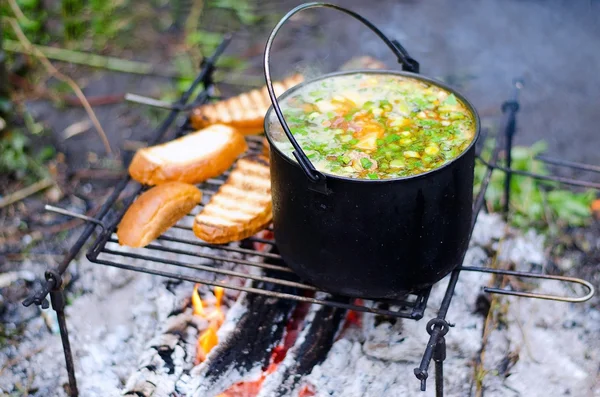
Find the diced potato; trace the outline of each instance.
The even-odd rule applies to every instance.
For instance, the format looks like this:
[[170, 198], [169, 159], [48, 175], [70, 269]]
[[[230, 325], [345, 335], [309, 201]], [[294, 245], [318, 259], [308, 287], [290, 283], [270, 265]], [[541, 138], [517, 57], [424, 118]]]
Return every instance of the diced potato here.
[[419, 158], [421, 157], [420, 154], [414, 151], [405, 151], [404, 154], [405, 157], [408, 158]]
[[321, 113], [325, 113], [336, 110], [336, 108], [332, 102], [328, 101], [320, 101], [315, 103]]
[[350, 100], [356, 104], [360, 102], [361, 98], [358, 92], [354, 91], [351, 91], [344, 94], [345, 97]]
[[425, 153], [429, 155], [436, 155], [440, 150], [438, 146], [434, 144], [432, 144], [425, 148]]
[[372, 133], [359, 138], [359, 143], [356, 144], [355, 147], [365, 150], [374, 150], [378, 147], [376, 142], [378, 138], [378, 134], [374, 133]]
[[396, 109], [403, 114], [408, 115], [410, 114], [410, 110], [408, 104], [405, 102], [400, 102], [395, 106], [395, 110]]
[[392, 120], [389, 125], [391, 127], [401, 127], [405, 125], [410, 121], [405, 118], [401, 117], [400, 117]]
[[404, 168], [405, 166], [405, 164], [403, 160], [399, 159], [395, 159], [391, 161], [390, 160], [389, 166], [393, 168]]

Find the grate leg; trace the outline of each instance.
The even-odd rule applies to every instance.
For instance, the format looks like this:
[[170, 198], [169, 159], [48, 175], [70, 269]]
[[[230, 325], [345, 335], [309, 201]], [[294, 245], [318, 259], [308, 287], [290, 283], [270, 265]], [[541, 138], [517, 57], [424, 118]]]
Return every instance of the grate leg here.
[[[510, 189], [511, 185], [512, 173], [508, 171], [505, 173], [504, 190], [504, 214], [505, 220], [508, 219], [508, 215], [510, 208]], [[506, 144], [505, 150], [506, 154], [506, 168], [510, 170], [512, 163], [512, 149], [514, 132], [510, 134], [507, 129]]]
[[436, 397], [443, 397], [444, 393], [443, 363], [446, 357], [446, 347], [445, 338], [446, 337], [442, 336], [439, 341], [434, 348], [433, 357], [435, 364], [435, 381]]
[[505, 174], [504, 189], [504, 216], [507, 221], [508, 215], [510, 203], [510, 187], [512, 175], [511, 171], [513, 138], [516, 132], [516, 114], [519, 110], [519, 106], [518, 99], [519, 91], [523, 86], [523, 82], [518, 79], [514, 81], [515, 89], [512, 100], [503, 103], [502, 108], [503, 113], [508, 113], [508, 118], [504, 133], [505, 137], [506, 167], [507, 170]]
[[59, 327], [68, 375], [69, 385], [69, 393], [70, 397], [79, 397], [76, 380], [73, 357], [70, 344], [64, 309], [66, 304], [65, 303], [64, 290], [61, 287], [51, 290], [50, 294], [52, 306], [57, 315]]

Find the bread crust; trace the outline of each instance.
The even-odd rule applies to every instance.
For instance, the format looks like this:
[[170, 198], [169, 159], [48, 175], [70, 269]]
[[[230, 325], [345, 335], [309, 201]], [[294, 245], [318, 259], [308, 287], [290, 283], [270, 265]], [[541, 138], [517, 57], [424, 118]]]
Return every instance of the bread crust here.
[[[264, 128], [263, 124], [265, 115], [268, 109], [271, 105], [271, 101], [266, 86], [265, 86], [216, 103], [201, 106], [193, 110], [190, 117], [192, 125], [196, 128], [202, 128], [210, 124], [218, 123], [232, 126], [242, 134], [246, 135], [257, 134], [261, 133]], [[275, 82], [273, 85], [275, 93], [278, 96], [282, 94], [287, 90], [303, 81], [303, 76], [299, 74], [295, 74], [279, 82]]]
[[270, 178], [268, 160], [262, 156], [250, 156], [239, 160], [226, 182], [211, 199], [201, 212], [196, 216], [193, 227], [195, 235], [204, 241], [215, 244], [223, 244], [244, 239], [253, 235], [267, 227], [272, 222], [272, 208]]
[[132, 247], [143, 247], [147, 245], [176, 223], [180, 219], [191, 211], [202, 200], [202, 192], [195, 186], [179, 182], [169, 182], [154, 187], [141, 194], [127, 210], [118, 226], [116, 233], [120, 244]]
[[[217, 176], [229, 169], [239, 155], [245, 152], [249, 148], [243, 136], [230, 126], [213, 125], [204, 129], [163, 144], [142, 149], [137, 151], [129, 167], [129, 173], [134, 180], [146, 185], [156, 185], [171, 181], [177, 181], [192, 184], [196, 184]], [[188, 151], [196, 146], [198, 150], [197, 156], [184, 162], [180, 161], [179, 154], [184, 151]], [[220, 139], [219, 144], [207, 153], [202, 153], [202, 148], [208, 146], [216, 138]], [[222, 141], [216, 134], [222, 134], [226, 138]]]

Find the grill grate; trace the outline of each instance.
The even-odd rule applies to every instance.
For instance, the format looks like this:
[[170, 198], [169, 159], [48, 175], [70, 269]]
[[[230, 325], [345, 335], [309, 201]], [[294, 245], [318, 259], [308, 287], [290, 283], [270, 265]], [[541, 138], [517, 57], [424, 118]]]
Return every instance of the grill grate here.
[[[106, 227], [88, 253], [88, 259], [95, 263], [187, 281], [271, 296], [358, 311], [417, 320], [422, 318], [427, 304], [430, 288], [411, 294], [399, 300], [380, 300], [376, 301], [346, 298], [319, 293], [319, 289], [309, 284], [303, 283], [284, 263], [276, 252], [275, 240], [258, 237], [250, 237], [239, 244], [215, 245], [201, 241], [194, 234], [191, 226], [194, 216], [198, 213], [226, 179], [228, 171], [219, 178], [209, 180], [198, 186], [203, 193], [203, 202], [174, 226], [152, 243], [144, 248], [134, 249], [120, 246], [114, 232], [124, 210], [117, 215], [109, 227]], [[250, 136], [247, 140], [250, 153], [259, 153], [262, 148], [262, 137]], [[253, 248], [253, 242], [269, 246], [269, 250], [264, 251]], [[257, 268], [263, 270], [267, 275], [258, 275], [249, 268]], [[274, 286], [290, 287], [284, 292], [278, 292]], [[225, 267], [226, 262], [235, 264], [235, 270]], [[177, 255], [176, 259], [168, 258], [169, 254]], [[250, 286], [246, 285], [248, 280], [255, 282]], [[136, 195], [144, 190], [139, 189]], [[189, 271], [197, 271], [197, 275]]]

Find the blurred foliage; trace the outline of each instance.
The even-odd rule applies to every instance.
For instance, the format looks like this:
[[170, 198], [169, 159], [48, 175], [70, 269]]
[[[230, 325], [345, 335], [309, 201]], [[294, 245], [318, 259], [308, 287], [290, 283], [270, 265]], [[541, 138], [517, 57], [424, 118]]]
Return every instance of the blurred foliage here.
[[48, 175], [47, 171], [43, 166], [46, 162], [54, 158], [56, 154], [54, 147], [48, 145], [40, 148], [34, 152], [31, 144], [33, 140], [21, 129], [15, 129], [4, 134], [0, 140], [0, 174], [5, 176], [10, 175], [17, 179], [31, 183]]
[[[27, 37], [33, 42], [40, 44], [45, 44], [50, 41], [50, 37], [45, 28], [48, 18], [48, 14], [44, 7], [42, 0], [14, 0], [27, 18], [17, 18], [21, 28]], [[13, 12], [7, 1], [0, 1], [0, 16], [14, 16]], [[16, 36], [12, 30], [5, 27], [3, 33], [4, 37], [12, 39], [16, 39]]]
[[209, 7], [231, 11], [243, 25], [250, 25], [257, 22], [260, 18], [256, 13], [256, 5], [247, 0], [209, 0]]
[[[564, 189], [557, 183], [546, 181], [542, 181], [523, 176], [513, 175], [511, 179], [510, 221], [513, 226], [524, 229], [535, 228], [543, 232], [554, 234], [561, 228], [583, 226], [591, 222], [591, 204], [595, 197], [595, 191], [578, 192]], [[530, 147], [517, 146], [513, 148], [511, 169], [545, 175], [549, 175], [549, 171], [543, 162], [535, 160], [536, 156], [543, 153], [548, 146], [541, 140]], [[494, 171], [486, 195], [486, 200], [490, 209], [494, 211], [503, 211], [505, 173], [498, 171]], [[477, 192], [487, 167], [478, 162], [475, 168], [475, 192]], [[486, 144], [483, 153], [483, 158], [489, 158], [494, 141], [490, 140]]]
[[[134, 12], [129, 0], [64, 0], [48, 2], [41, 0], [15, 0], [25, 17], [16, 16], [7, 1], [0, 1], [0, 15], [12, 17], [17, 17], [19, 25], [29, 40], [35, 44], [58, 44], [81, 50], [103, 50], [118, 34], [125, 33], [130, 26], [129, 22]], [[6, 38], [17, 40], [16, 36], [11, 30], [7, 28]]]
[[62, 0], [61, 3], [62, 20], [64, 33], [64, 37], [66, 41], [74, 41], [82, 39], [86, 30], [86, 25], [83, 16], [84, 15], [85, 3], [83, 0]]
[[[201, 58], [211, 55], [223, 39], [224, 33], [251, 26], [273, 16], [268, 3], [255, 0], [61, 0], [54, 1], [34, 0], [14, 0], [20, 11], [14, 9], [8, 1], [0, 1], [0, 16], [15, 18], [28, 39], [34, 44], [46, 45], [79, 51], [107, 53], [116, 57], [131, 58], [130, 54], [123, 56], [124, 51], [135, 51], [136, 57], [152, 56], [156, 49], [171, 59], [171, 66], [179, 77], [162, 90], [164, 99], [175, 100], [186, 90], [199, 71]], [[0, 132], [0, 173], [19, 179], [40, 176], [44, 171], [40, 165], [47, 159], [54, 156], [54, 151], [47, 147], [41, 147], [35, 138], [44, 134], [44, 127], [32, 119], [31, 115], [24, 111], [23, 99], [27, 97], [27, 84], [20, 84], [17, 89], [22, 91], [11, 98], [0, 98], [0, 118], [3, 113], [11, 115], [13, 125]], [[19, 74], [19, 79], [27, 79], [30, 87], [44, 86], [38, 92], [46, 92], [57, 107], [62, 106], [61, 99], [72, 91], [61, 82], [49, 81], [42, 69], [33, 69], [29, 57], [8, 52], [8, 73]], [[219, 59], [218, 68], [230, 71], [241, 71], [248, 65], [238, 57], [224, 56]], [[19, 41], [9, 25], [4, 24], [3, 38]], [[160, 110], [150, 116], [157, 119]], [[25, 63], [27, 67], [19, 67]], [[156, 111], [150, 108], [148, 112]]]

